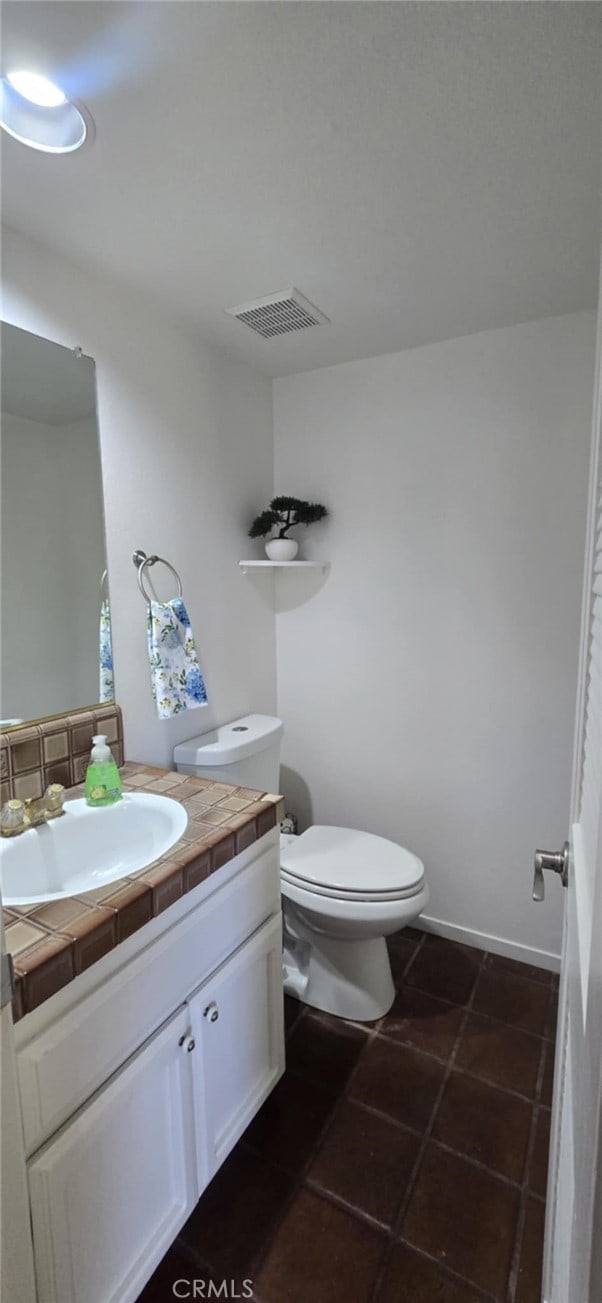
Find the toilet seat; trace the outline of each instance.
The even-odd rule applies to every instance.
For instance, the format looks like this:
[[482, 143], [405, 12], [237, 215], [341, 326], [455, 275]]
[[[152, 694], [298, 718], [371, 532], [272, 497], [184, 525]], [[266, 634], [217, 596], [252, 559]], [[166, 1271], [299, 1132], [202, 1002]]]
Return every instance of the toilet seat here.
[[400, 900], [417, 895], [424, 886], [424, 868], [417, 856], [395, 843], [376, 835], [351, 829], [332, 826], [314, 825], [299, 837], [281, 838], [281, 874], [283, 882], [312, 894], [342, 900], [382, 902]]

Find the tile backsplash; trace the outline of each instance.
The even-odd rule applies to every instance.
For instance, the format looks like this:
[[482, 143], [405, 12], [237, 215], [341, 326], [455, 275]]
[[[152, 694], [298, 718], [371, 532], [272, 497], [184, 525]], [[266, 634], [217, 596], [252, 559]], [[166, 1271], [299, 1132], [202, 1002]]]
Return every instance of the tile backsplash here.
[[49, 783], [60, 783], [69, 788], [83, 781], [92, 745], [92, 737], [97, 734], [105, 734], [118, 767], [124, 764], [122, 714], [115, 702], [97, 707], [59, 716], [34, 724], [25, 724], [0, 734], [0, 786], [2, 804], [11, 798], [24, 799], [41, 796]]

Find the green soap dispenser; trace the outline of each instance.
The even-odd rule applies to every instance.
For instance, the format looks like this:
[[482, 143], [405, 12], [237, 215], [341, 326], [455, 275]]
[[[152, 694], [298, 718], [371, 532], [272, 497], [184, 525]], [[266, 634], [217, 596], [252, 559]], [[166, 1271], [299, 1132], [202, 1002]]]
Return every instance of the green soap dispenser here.
[[118, 768], [107, 743], [106, 735], [98, 735], [93, 737], [93, 747], [85, 778], [85, 794], [87, 805], [94, 807], [110, 806], [121, 799], [121, 781]]

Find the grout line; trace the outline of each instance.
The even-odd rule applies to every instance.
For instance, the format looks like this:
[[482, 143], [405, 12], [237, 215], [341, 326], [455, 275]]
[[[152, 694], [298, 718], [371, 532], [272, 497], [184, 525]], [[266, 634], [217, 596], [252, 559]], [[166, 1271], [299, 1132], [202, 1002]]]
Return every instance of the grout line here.
[[410, 970], [414, 964], [418, 954], [422, 951], [426, 943], [426, 938], [427, 934], [423, 932], [421, 939], [417, 941], [413, 954], [410, 956], [403, 969], [402, 980], [405, 980]]
[[419, 1129], [401, 1121], [382, 1111], [375, 1106], [367, 1103], [355, 1097], [345, 1094], [342, 1098], [341, 1102], [345, 1102], [351, 1104], [354, 1108], [358, 1108], [381, 1121], [387, 1122], [397, 1130], [408, 1133], [417, 1138], [421, 1138], [424, 1132]]
[[[402, 1238], [394, 1242], [402, 1245], [434, 1265], [441, 1271], [448, 1274], [455, 1280], [465, 1286], [468, 1284], [473, 1291], [481, 1298], [488, 1303], [500, 1303], [499, 1298], [459, 1273], [448, 1265], [417, 1246]], [[413, 1303], [408, 1298], [407, 1303]], [[445, 1298], [441, 1296], [443, 1303]]]
[[[524, 1166], [519, 1210], [507, 1289], [507, 1303], [514, 1303], [517, 1288], [528, 1198], [530, 1193], [528, 1183], [540, 1110], [548, 1042], [544, 1038], [542, 1042], [535, 1095], [531, 1120], [531, 1125]], [[546, 1025], [553, 1000], [554, 988], [550, 987], [546, 1017]]]
[[515, 1099], [528, 1104], [533, 1107], [535, 1103], [535, 1094], [529, 1095], [509, 1087], [500, 1085], [500, 1083], [491, 1078], [481, 1077], [472, 1072], [468, 1069], [461, 1067], [455, 1066], [454, 1071], [460, 1075], [469, 1077], [472, 1081], [477, 1081], [484, 1085], [494, 1088], [510, 1096]]
[[[423, 1138], [424, 1131], [385, 1112], [376, 1106], [354, 1096], [345, 1094], [344, 1099], [355, 1107], [360, 1109], [402, 1131], [406, 1131], [415, 1136]], [[457, 1149], [436, 1137], [433, 1142], [447, 1151], [455, 1154], [474, 1166], [482, 1169], [517, 1188], [522, 1188], [522, 1181], [516, 1181], [461, 1150]], [[505, 1091], [494, 1083], [483, 1081], [466, 1073], [461, 1073], [484, 1085], [491, 1085], [505, 1093], [527, 1104], [531, 1109], [535, 1108], [534, 1099], [516, 1095], [512, 1092]], [[436, 1062], [443, 1068], [447, 1068], [447, 1061], [437, 1059]], [[413, 1046], [402, 1045], [398, 1048], [415, 1050]], [[288, 1070], [300, 1080], [309, 1080], [302, 1078], [292, 1070]], [[460, 1070], [454, 1066], [453, 1071], [460, 1074]], [[416, 1050], [417, 1055], [424, 1052]]]
[[[464, 1074], [528, 1103], [532, 1109], [531, 1127], [522, 1184], [515, 1182], [474, 1159], [433, 1138], [432, 1132], [442, 1097], [455, 1065], [458, 1049], [471, 1013], [480, 975], [487, 964], [488, 952], [481, 952], [469, 1000], [463, 1006], [447, 1000], [447, 1012], [457, 1007], [463, 1011], [450, 1054], [446, 1060], [410, 1043], [406, 1044], [386, 1035], [383, 1018], [369, 1024], [343, 1020], [346, 1025], [360, 1029], [366, 1037], [356, 1061], [342, 1086], [332, 1098], [331, 1105], [303, 1166], [295, 1173], [249, 1145], [241, 1136], [242, 1147], [269, 1167], [285, 1175], [291, 1183], [289, 1194], [283, 1201], [268, 1234], [259, 1249], [252, 1266], [252, 1277], [259, 1274], [290, 1209], [304, 1188], [340, 1209], [372, 1230], [383, 1239], [383, 1252], [370, 1297], [370, 1303], [376, 1303], [394, 1246], [401, 1243], [433, 1264], [451, 1279], [470, 1285], [486, 1303], [500, 1303], [497, 1298], [424, 1250], [406, 1241], [401, 1234], [404, 1219], [413, 1195], [427, 1145], [431, 1142], [493, 1176], [520, 1193], [519, 1215], [509, 1277], [507, 1303], [513, 1303], [519, 1261], [527, 1198], [532, 1197], [545, 1202], [539, 1195], [529, 1190], [526, 1182], [534, 1144], [536, 1122], [541, 1106], [541, 1093], [546, 1052], [549, 1040], [544, 1036], [493, 1018], [493, 1023], [524, 1032], [540, 1042], [540, 1057], [535, 1095], [533, 1099], [459, 1069]], [[340, 1108], [347, 1102], [413, 1136], [419, 1141], [417, 1156], [389, 1227], [370, 1214], [346, 1202], [342, 1196], [322, 1188], [308, 1173]], [[364, 1102], [352, 1098], [353, 1082], [369, 1045], [378, 1038], [431, 1059], [445, 1069], [425, 1130], [419, 1131]], [[179, 1234], [174, 1243], [185, 1259], [214, 1277], [225, 1269], [213, 1266]], [[423, 948], [429, 934], [424, 933], [395, 981], [397, 994]], [[323, 1012], [300, 1003], [300, 1010], [293, 1024], [285, 1031], [287, 1043], [303, 1019], [312, 1014], [328, 1018]], [[308, 1079], [287, 1067], [286, 1071], [299, 1080]], [[555, 991], [550, 985], [548, 1016]], [[254, 1303], [260, 1303], [259, 1295], [254, 1291]], [[249, 1276], [251, 1269], [245, 1267], [245, 1276]]]
[[530, 1166], [532, 1162], [534, 1145], [536, 1145], [536, 1136], [539, 1113], [539, 1103], [541, 1096], [546, 1059], [546, 1041], [542, 1041], [541, 1053], [539, 1053], [539, 1067], [537, 1078], [536, 1098], [534, 1100], [532, 1118], [530, 1122], [529, 1140], [526, 1146], [525, 1162], [521, 1187], [519, 1214], [516, 1224], [515, 1242], [512, 1249], [511, 1265], [509, 1269], [507, 1299], [507, 1303], [515, 1303], [516, 1287], [519, 1280], [520, 1257], [523, 1246], [523, 1236], [525, 1227], [526, 1209], [526, 1202], [529, 1196], [529, 1188], [528, 1183]]
[[[456, 1066], [454, 1070], [459, 1073], [483, 1084], [494, 1088], [533, 1106], [535, 1099], [535, 1094], [531, 1095], [506, 1086], [491, 1078], [479, 1076], [468, 1068]], [[384, 1031], [378, 1031], [379, 1038], [404, 1049], [413, 1050], [417, 1053], [422, 1054], [440, 1064], [447, 1065], [450, 1056], [443, 1057], [408, 1040], [402, 1040]], [[459, 1009], [463, 1006], [455, 1005], [450, 1005], [450, 1009]]]
[[320, 1185], [318, 1181], [308, 1175], [304, 1182], [304, 1186], [320, 1197], [338, 1207], [388, 1238], [391, 1236], [391, 1228], [387, 1223], [379, 1220], [378, 1218], [346, 1200], [345, 1197]]
[[[529, 1028], [519, 1024], [505, 1020], [493, 1014], [471, 1007], [471, 1012], [474, 1016], [494, 1024], [525, 1035], [537, 1040], [542, 1040], [554, 1042], [556, 1035], [555, 1029], [548, 1036], [544, 1029], [547, 1022], [547, 1012], [543, 1031], [539, 1032], [534, 1031]], [[456, 1002], [445, 1000], [444, 997], [437, 996], [417, 985], [408, 988], [411, 990], [456, 1007], [463, 1007]], [[544, 989], [541, 984], [531, 983], [540, 989]], [[479, 976], [483, 967], [479, 966]]]
[[[291, 1190], [287, 1199], [283, 1201], [277, 1218], [258, 1255], [253, 1267], [254, 1274], [259, 1274], [287, 1214], [306, 1182], [307, 1175], [339, 1108], [348, 1097], [349, 1084], [367, 1048], [368, 1043], [375, 1039], [381, 1020], [372, 1025], [349, 1023], [353, 1026], [359, 1026], [365, 1035], [365, 1041], [358, 1054], [357, 1060], [343, 1086], [335, 1096], [328, 1114], [303, 1167], [297, 1173], [292, 1173], [248, 1145], [248, 1150], [292, 1179]], [[293, 1033], [302, 1018], [313, 1012], [319, 1014], [324, 1011], [314, 1010], [309, 1006], [303, 1005], [301, 1013], [287, 1034], [286, 1039]], [[413, 960], [424, 944], [424, 939], [420, 939], [413, 954], [404, 968], [402, 977], [404, 978]], [[306, 1080], [297, 1074], [291, 1073], [299, 1080]], [[377, 1224], [369, 1222], [374, 1230]], [[258, 1297], [254, 1303], [261, 1303]], [[382, 1229], [379, 1225], [379, 1230], [382, 1235]], [[291, 1070], [285, 1067], [285, 1072]]]
[[[247, 1144], [247, 1150], [263, 1162], [283, 1173], [291, 1180], [291, 1189], [288, 1196], [280, 1206], [279, 1213], [253, 1264], [253, 1274], [258, 1274], [266, 1259], [273, 1243], [287, 1214], [306, 1182], [306, 1177], [313, 1162], [331, 1125], [335, 1115], [345, 1096], [343, 1091], [334, 1094], [328, 1113], [303, 1166], [296, 1172], [291, 1172], [290, 1168], [284, 1168], [252, 1146]], [[358, 1055], [358, 1061], [362, 1056], [366, 1047], [363, 1045]], [[300, 1081], [307, 1080], [294, 1073], [290, 1073]], [[259, 1299], [254, 1297], [256, 1303], [260, 1303]], [[294, 1026], [298, 1025], [298, 1019]]]
[[[369, 1026], [345, 1020], [347, 1024], [361, 1029], [365, 1034], [366, 1042], [359, 1054], [358, 1058], [343, 1087], [304, 1168], [297, 1176], [297, 1182], [290, 1201], [304, 1185], [320, 1197], [340, 1208], [359, 1221], [386, 1236], [388, 1241], [383, 1262], [375, 1284], [375, 1290], [380, 1286], [393, 1245], [402, 1238], [399, 1233], [401, 1224], [411, 1198], [427, 1143], [431, 1141], [447, 1152], [454, 1154], [473, 1167], [492, 1176], [515, 1191], [520, 1192], [522, 1185], [469, 1155], [454, 1149], [439, 1140], [432, 1140], [432, 1130], [440, 1102], [447, 1083], [455, 1066], [456, 1055], [470, 1015], [480, 973], [485, 965], [487, 955], [484, 951], [478, 966], [469, 1000], [464, 1006], [447, 1001], [448, 1009], [462, 1009], [462, 1016], [450, 1055], [446, 1061], [413, 1045], [402, 1045], [381, 1031], [384, 1018]], [[404, 1195], [390, 1228], [333, 1192], [323, 1188], [316, 1182], [306, 1178], [333, 1118], [345, 1100], [384, 1121], [421, 1139], [421, 1145]], [[419, 1131], [372, 1106], [352, 1097], [353, 1081], [369, 1043], [374, 1041], [377, 1037], [424, 1055], [444, 1067], [444, 1075], [434, 1104], [426, 1131]], [[526, 1103], [534, 1110], [535, 1106], [534, 1099], [508, 1090], [491, 1081], [492, 1086]], [[414, 953], [408, 961], [398, 982], [401, 986], [424, 942], [418, 944]], [[262, 1159], [290, 1176], [290, 1170], [282, 1167], [275, 1161], [261, 1155]], [[547, 1043], [542, 1037], [532, 1033], [525, 1033], [540, 1042], [540, 1059]], [[449, 1271], [453, 1270], [433, 1257], [432, 1262]], [[506, 1024], [494, 1018], [493, 1022], [514, 1029], [512, 1024]], [[291, 1074], [301, 1080], [306, 1080], [299, 1074], [288, 1068]], [[483, 1297], [490, 1298], [494, 1297], [483, 1290]], [[304, 1012], [311, 1014], [312, 1010], [308, 1006]], [[459, 1279], [465, 1279], [457, 1273], [453, 1273]], [[290, 1032], [298, 1025], [298, 1018]], [[473, 1074], [464, 1073], [474, 1079]]]
[[[380, 1032], [384, 1019], [386, 1015], [371, 1024], [364, 1023], [352, 1024], [362, 1028], [366, 1034], [366, 1042], [358, 1059], [346, 1081], [344, 1089], [341, 1093], [342, 1097], [350, 1098], [350, 1089], [355, 1075], [358, 1070], [360, 1061], [367, 1050], [369, 1044], [372, 1044]], [[400, 985], [404, 982], [410, 969], [425, 943], [426, 937], [426, 932], [417, 944], [413, 954], [409, 958], [398, 981]], [[398, 989], [395, 985], [395, 999], [398, 993]]]
[[477, 971], [469, 999], [464, 1007], [464, 1011], [437, 1095], [434, 1102], [429, 1121], [423, 1135], [423, 1141], [409, 1185], [401, 1202], [394, 1225], [399, 1232], [413, 1192], [418, 1172], [418, 1168], [421, 1163], [428, 1143], [431, 1137], [432, 1131], [441, 1101], [452, 1072], [458, 1050], [471, 1009], [477, 985], [483, 967], [484, 955]]
[[[293, 1174], [275, 1160], [252, 1150], [266, 1163], [289, 1177], [293, 1176], [295, 1185], [287, 1204], [291, 1202], [303, 1186], [310, 1189], [319, 1197], [333, 1204], [370, 1228], [385, 1236], [387, 1240], [386, 1255], [377, 1283], [381, 1282], [390, 1254], [395, 1243], [404, 1242], [413, 1250], [422, 1253], [440, 1268], [449, 1271], [461, 1281], [467, 1280], [446, 1263], [442, 1263], [424, 1250], [404, 1240], [400, 1233], [401, 1207], [395, 1215], [390, 1227], [355, 1205], [346, 1201], [344, 1197], [322, 1186], [315, 1179], [309, 1178], [308, 1173], [321, 1146], [325, 1133], [329, 1128], [343, 1102], [348, 1102], [368, 1113], [421, 1141], [409, 1182], [405, 1192], [407, 1198], [401, 1197], [406, 1206], [403, 1210], [404, 1215], [413, 1191], [417, 1169], [421, 1162], [426, 1146], [429, 1142], [461, 1159], [469, 1165], [495, 1178], [521, 1196], [532, 1197], [545, 1204], [545, 1199], [529, 1190], [523, 1181], [517, 1182], [469, 1155], [433, 1138], [431, 1134], [439, 1101], [453, 1069], [452, 1056], [456, 1049], [456, 1044], [449, 1061], [449, 1070], [445, 1075], [432, 1111], [427, 1132], [422, 1132], [359, 1100], [351, 1098], [344, 1092], [338, 1097], [314, 1148], [301, 1173]], [[532, 1100], [525, 1099], [535, 1114], [540, 1112]], [[492, 1299], [495, 1297], [486, 1291], [482, 1291], [484, 1298]], [[460, 1041], [462, 1034], [462, 1025], [455, 1040]], [[347, 1080], [347, 1087], [355, 1071], [355, 1067]], [[363, 1049], [358, 1057], [357, 1067], [363, 1054]], [[291, 1071], [291, 1075], [303, 1080], [299, 1075]], [[468, 1004], [466, 1010], [466, 1018], [470, 1012]], [[479, 1289], [475, 1282], [471, 1281], [469, 1283]], [[538, 1085], [540, 1080], [540, 1073], [538, 1069]], [[410, 1192], [410, 1181], [413, 1187]]]
[[450, 1056], [440, 1084], [409, 1180], [401, 1199], [391, 1227], [392, 1239], [384, 1258], [380, 1271], [377, 1275], [370, 1299], [370, 1303], [375, 1303], [390, 1260], [393, 1244], [400, 1239], [403, 1222], [415, 1189], [419, 1173], [441, 1101], [451, 1073], [461, 1038], [469, 1016], [478, 982], [485, 960], [485, 952], [481, 952], [481, 959], [476, 972], [470, 996], [465, 1006]]
[[440, 1149], [460, 1159], [468, 1165], [493, 1177], [501, 1183], [509, 1187], [515, 1192], [520, 1192], [524, 1186], [522, 1180], [515, 1180], [466, 1153], [454, 1147], [431, 1135], [428, 1140]]

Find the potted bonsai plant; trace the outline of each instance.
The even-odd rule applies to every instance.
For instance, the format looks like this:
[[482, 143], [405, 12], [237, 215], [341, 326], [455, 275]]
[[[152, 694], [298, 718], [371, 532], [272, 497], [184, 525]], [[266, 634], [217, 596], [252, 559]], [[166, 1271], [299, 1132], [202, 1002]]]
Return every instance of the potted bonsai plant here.
[[278, 496], [273, 499], [268, 507], [255, 518], [249, 530], [249, 537], [253, 538], [264, 537], [276, 530], [274, 536], [266, 542], [265, 549], [269, 559], [275, 561], [290, 561], [295, 558], [299, 545], [297, 541], [289, 537], [289, 530], [299, 524], [308, 525], [322, 519], [329, 514], [323, 505], [287, 496]]

